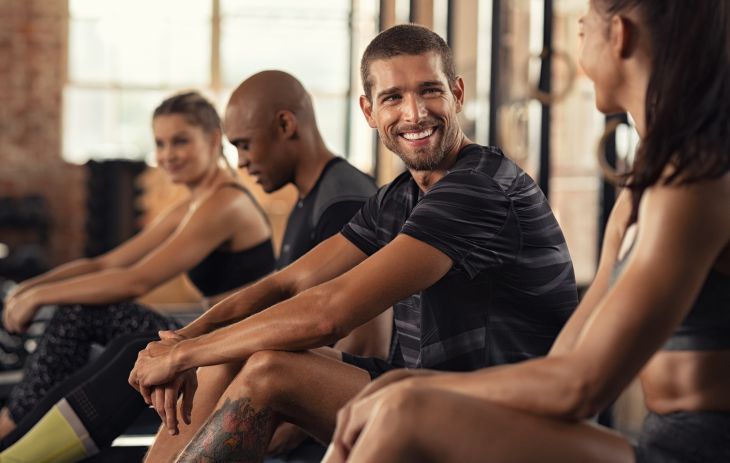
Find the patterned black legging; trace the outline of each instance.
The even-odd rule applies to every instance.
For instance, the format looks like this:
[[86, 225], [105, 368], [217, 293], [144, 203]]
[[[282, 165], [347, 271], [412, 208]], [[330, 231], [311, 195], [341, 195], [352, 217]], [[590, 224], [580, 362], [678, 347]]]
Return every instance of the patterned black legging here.
[[7, 402], [9, 412], [14, 421], [18, 422], [56, 385], [68, 378], [88, 362], [92, 344], [106, 345], [115, 338], [126, 334], [178, 328], [175, 322], [135, 302], [127, 301], [108, 305], [70, 305], [58, 307], [48, 324], [36, 350], [28, 358], [24, 367], [23, 381], [13, 388]]

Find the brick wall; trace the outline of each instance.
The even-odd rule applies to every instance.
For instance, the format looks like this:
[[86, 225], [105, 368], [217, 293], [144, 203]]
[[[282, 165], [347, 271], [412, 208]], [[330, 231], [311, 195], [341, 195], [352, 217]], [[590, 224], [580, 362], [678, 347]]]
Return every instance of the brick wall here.
[[50, 263], [54, 265], [80, 256], [83, 250], [85, 210], [85, 173], [82, 167], [67, 164], [61, 160], [62, 95], [66, 63], [67, 0], [0, 0], [0, 196], [20, 196], [38, 193], [47, 199], [52, 218], [48, 247]]

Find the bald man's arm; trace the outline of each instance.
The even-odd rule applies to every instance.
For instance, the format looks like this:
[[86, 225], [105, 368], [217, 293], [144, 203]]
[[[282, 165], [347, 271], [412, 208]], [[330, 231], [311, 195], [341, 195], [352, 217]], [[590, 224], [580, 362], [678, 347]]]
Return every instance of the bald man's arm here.
[[298, 294], [303, 291], [340, 275], [352, 268], [366, 258], [365, 254], [341, 235], [335, 235], [321, 243], [296, 261], [284, 268], [235, 293], [214, 306], [187, 326], [175, 332], [186, 339], [191, 339], [240, 321], [258, 312]]
[[[167, 355], [138, 360], [135, 370], [137, 381], [144, 386], [152, 386], [165, 383], [178, 372], [197, 367], [245, 360], [256, 351], [267, 350], [301, 351], [330, 344], [385, 310], [397, 301], [432, 285], [448, 272], [453, 263], [449, 257], [430, 245], [406, 235], [400, 235], [385, 247], [340, 276], [301, 292], [295, 296], [234, 324], [199, 337], [177, 343]], [[330, 240], [347, 241], [344, 237], [338, 235]]]

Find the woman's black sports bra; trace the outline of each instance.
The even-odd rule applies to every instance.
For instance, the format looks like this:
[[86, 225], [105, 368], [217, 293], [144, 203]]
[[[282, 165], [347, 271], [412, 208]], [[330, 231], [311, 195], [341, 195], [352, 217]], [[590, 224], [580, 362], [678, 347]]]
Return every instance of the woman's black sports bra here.
[[[266, 275], [274, 270], [276, 261], [271, 239], [268, 239], [250, 248], [238, 251], [228, 251], [217, 249], [213, 251], [194, 267], [187, 272], [189, 278], [202, 294], [207, 297], [219, 295], [252, 282]], [[226, 183], [223, 187], [230, 186], [238, 189], [251, 196], [262, 215], [263, 211], [247, 189], [236, 183]]]
[[[694, 302], [692, 308], [679, 327], [661, 349], [668, 350], [721, 350], [730, 348], [730, 276], [724, 275], [713, 269], [709, 272], [701, 290]], [[611, 287], [625, 268], [633, 247], [633, 243], [630, 250], [614, 266], [611, 277]]]

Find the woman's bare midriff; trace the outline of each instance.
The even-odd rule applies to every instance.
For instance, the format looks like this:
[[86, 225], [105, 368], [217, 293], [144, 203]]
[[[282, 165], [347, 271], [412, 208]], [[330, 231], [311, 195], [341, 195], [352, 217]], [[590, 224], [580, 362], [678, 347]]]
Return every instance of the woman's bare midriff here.
[[663, 414], [678, 411], [730, 411], [730, 349], [720, 351], [660, 351], [647, 363], [640, 376], [646, 404], [648, 409], [656, 413]]

